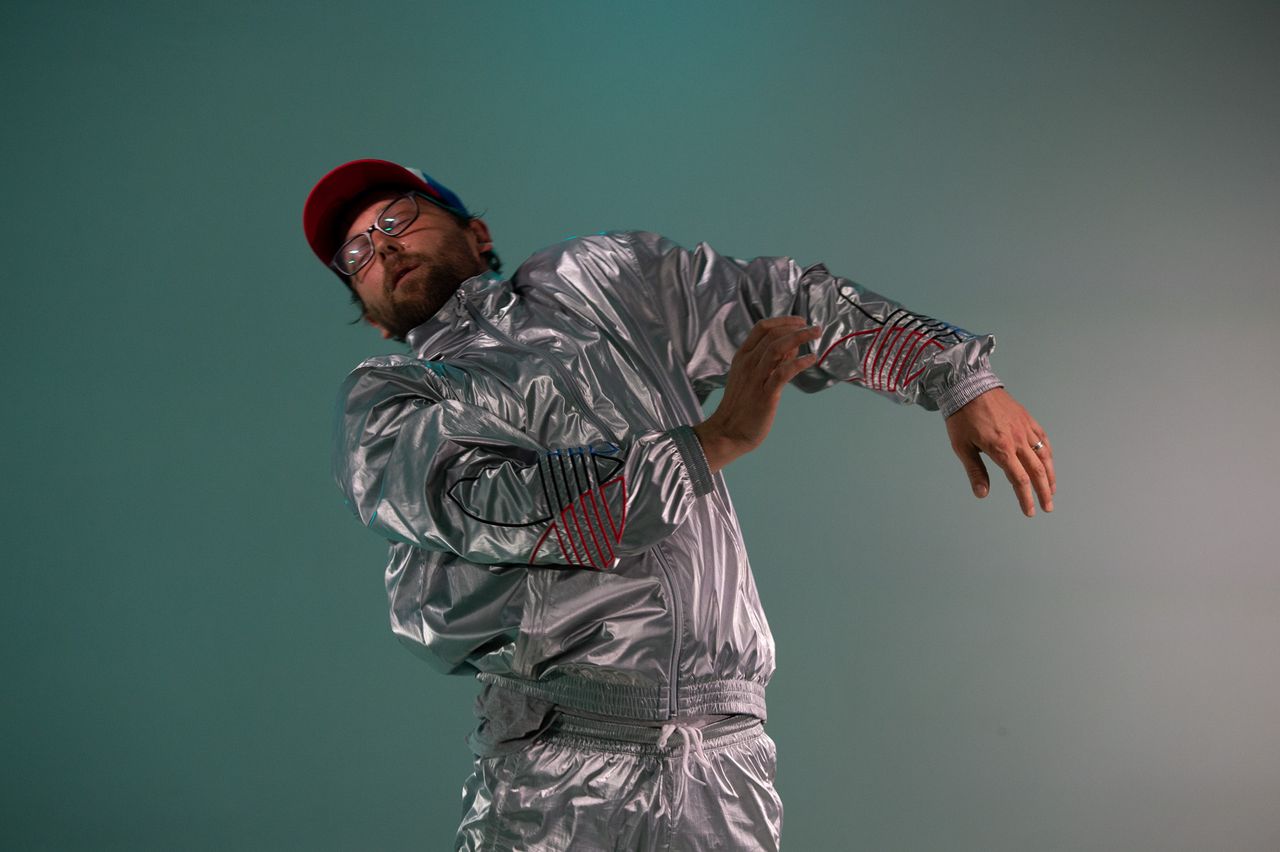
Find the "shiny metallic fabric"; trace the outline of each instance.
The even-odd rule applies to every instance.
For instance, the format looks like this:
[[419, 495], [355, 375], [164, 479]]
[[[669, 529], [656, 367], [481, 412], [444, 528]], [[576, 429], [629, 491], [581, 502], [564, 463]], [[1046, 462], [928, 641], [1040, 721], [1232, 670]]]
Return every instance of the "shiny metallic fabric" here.
[[509, 281], [489, 272], [464, 281], [449, 304], [407, 335], [413, 354], [367, 358], [344, 380], [337, 408], [333, 473], [351, 509], [365, 525], [391, 541], [386, 578], [394, 633], [445, 672], [467, 674], [563, 706], [611, 716], [658, 720], [710, 713], [766, 715], [764, 692], [774, 668], [774, 644], [757, 592], [724, 477], [711, 474], [691, 426], [703, 420], [701, 402], [727, 379], [732, 358], [757, 320], [795, 314], [823, 327], [818, 362], [791, 381], [807, 393], [846, 383], [948, 414], [1000, 382], [988, 367], [995, 340], [913, 312], [815, 264], [803, 269], [787, 257], [730, 258], [701, 243], [691, 251], [649, 232], [612, 232], [563, 241], [530, 257]]
[[562, 715], [529, 749], [494, 758], [476, 758], [474, 772], [463, 787], [463, 814], [454, 849], [479, 852], [586, 850], [593, 852], [662, 852], [721, 850], [778, 850], [784, 809], [774, 788], [777, 749], [759, 719], [740, 715], [701, 730], [676, 728], [677, 738], [692, 733], [697, 749], [693, 758], [686, 742], [671, 746], [670, 727], [661, 731]]
[[822, 327], [818, 362], [791, 380], [805, 393], [852, 383], [902, 403], [949, 413], [1000, 382], [988, 367], [995, 340], [908, 310], [816, 264], [802, 269], [788, 257], [735, 260], [702, 243], [690, 251], [656, 234], [633, 230], [565, 240], [530, 257], [508, 281], [490, 272], [464, 281], [452, 301], [407, 336], [413, 354], [367, 358], [343, 382], [336, 414], [333, 474], [359, 520], [391, 542], [386, 577], [393, 630], [403, 642], [447, 673], [466, 674], [560, 707], [634, 720], [668, 720], [703, 714], [766, 715], [765, 688], [774, 670], [774, 643], [758, 595], [724, 477], [711, 474], [692, 426], [703, 419], [701, 403], [726, 381], [732, 358], [757, 320], [794, 314]]

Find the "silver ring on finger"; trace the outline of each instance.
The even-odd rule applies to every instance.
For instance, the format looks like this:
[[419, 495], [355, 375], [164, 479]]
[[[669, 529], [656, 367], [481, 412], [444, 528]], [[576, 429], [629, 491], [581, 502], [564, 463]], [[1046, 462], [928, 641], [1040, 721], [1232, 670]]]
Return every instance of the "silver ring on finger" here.
[[1043, 441], [1039, 441], [1031, 447], [1032, 450], [1037, 452], [1042, 449], [1044, 445]]

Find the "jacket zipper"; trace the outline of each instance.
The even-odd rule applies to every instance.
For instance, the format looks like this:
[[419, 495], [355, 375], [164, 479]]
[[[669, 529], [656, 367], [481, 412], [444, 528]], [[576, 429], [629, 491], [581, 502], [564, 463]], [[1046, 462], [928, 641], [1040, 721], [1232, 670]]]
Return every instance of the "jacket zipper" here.
[[679, 651], [683, 635], [682, 617], [676, 592], [672, 573], [665, 553], [662, 549], [661, 543], [657, 543], [653, 548], [657, 555], [666, 579], [672, 603], [673, 617], [673, 635], [671, 661], [671, 681], [669, 691], [669, 718], [675, 718], [677, 713], [679, 672]]
[[[517, 349], [543, 357], [561, 378], [563, 384], [575, 401], [580, 411], [616, 446], [620, 443], [612, 433], [585, 403], [567, 372], [551, 355], [516, 341], [501, 331], [484, 317], [478, 309], [468, 301], [461, 287], [455, 293], [459, 305], [465, 308], [474, 320], [491, 335]], [[660, 543], [651, 548], [657, 554], [659, 565], [665, 578], [672, 607], [673, 631], [671, 666], [671, 681], [669, 689], [669, 718], [675, 718], [678, 706], [677, 697], [679, 650], [683, 633], [682, 616], [672, 571]]]

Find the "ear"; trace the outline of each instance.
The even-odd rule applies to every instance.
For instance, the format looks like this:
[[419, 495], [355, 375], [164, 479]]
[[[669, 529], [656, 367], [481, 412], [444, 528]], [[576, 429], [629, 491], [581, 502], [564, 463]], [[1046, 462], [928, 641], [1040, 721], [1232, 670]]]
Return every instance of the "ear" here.
[[492, 248], [492, 239], [487, 225], [481, 218], [471, 219], [468, 223], [468, 229], [477, 241], [478, 246], [478, 250], [482, 252]]

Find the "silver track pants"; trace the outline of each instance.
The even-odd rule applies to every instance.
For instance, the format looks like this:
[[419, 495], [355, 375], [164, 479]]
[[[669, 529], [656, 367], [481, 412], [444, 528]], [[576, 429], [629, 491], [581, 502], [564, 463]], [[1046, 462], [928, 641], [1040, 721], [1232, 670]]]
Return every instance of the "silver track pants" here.
[[629, 725], [561, 714], [526, 750], [497, 757], [476, 758], [474, 770], [463, 786], [463, 813], [454, 849], [481, 852], [560, 852], [566, 850], [625, 852], [731, 850], [748, 852], [779, 849], [783, 805], [774, 787], [777, 749], [758, 718], [739, 715], [701, 728], [671, 725], [660, 728]]

